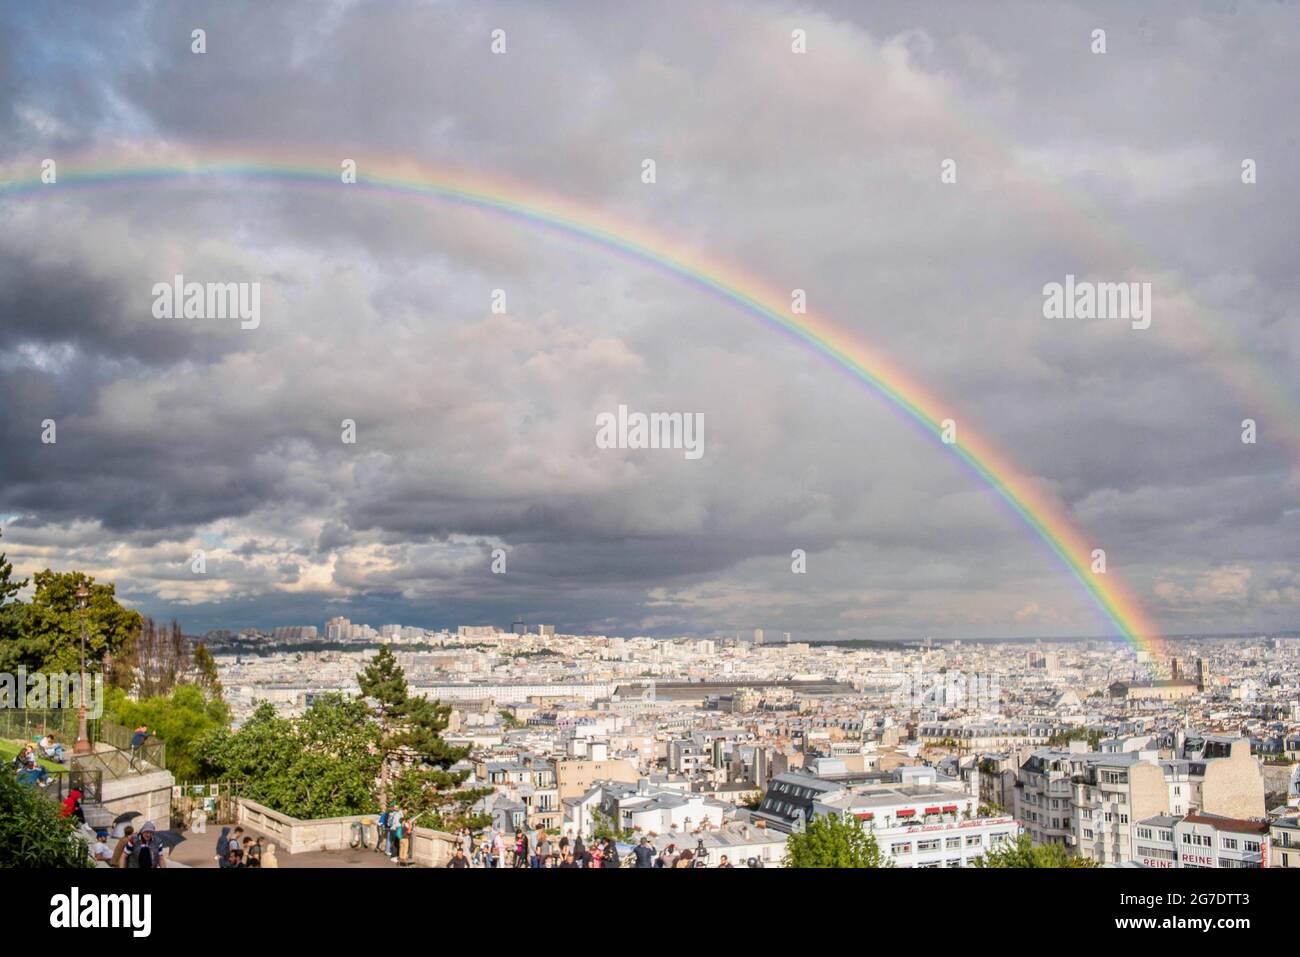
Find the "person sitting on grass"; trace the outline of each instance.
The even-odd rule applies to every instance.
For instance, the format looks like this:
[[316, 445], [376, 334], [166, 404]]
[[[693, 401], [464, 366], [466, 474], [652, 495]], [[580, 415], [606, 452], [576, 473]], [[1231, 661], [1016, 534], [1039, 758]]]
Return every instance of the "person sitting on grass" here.
[[30, 786], [37, 786], [44, 788], [48, 786], [50, 782], [48, 770], [38, 766], [33, 758], [29, 757], [25, 766], [18, 774], [18, 779], [20, 783]]

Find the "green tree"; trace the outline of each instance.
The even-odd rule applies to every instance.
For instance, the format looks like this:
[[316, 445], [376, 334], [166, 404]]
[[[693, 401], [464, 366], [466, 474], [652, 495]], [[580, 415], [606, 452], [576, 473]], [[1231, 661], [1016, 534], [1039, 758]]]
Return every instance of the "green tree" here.
[[1070, 856], [1062, 845], [1056, 844], [1034, 845], [1028, 834], [1020, 836], [1015, 842], [1008, 842], [987, 852], [973, 862], [976, 868], [1088, 868], [1097, 866], [1095, 862], [1089, 859]]
[[18, 782], [13, 774], [0, 772], [0, 806], [5, 809], [0, 815], [0, 869], [19, 869], [83, 868], [91, 866], [88, 847], [76, 834], [76, 819], [61, 817], [59, 805], [40, 791]]
[[193, 754], [202, 772], [211, 779], [242, 782], [244, 796], [280, 812], [300, 818], [330, 817], [359, 814], [373, 809], [374, 783], [379, 771], [379, 729], [364, 702], [333, 694], [319, 696], [300, 718], [293, 720], [280, 717], [270, 703], [262, 703], [239, 731], [213, 730], [199, 736], [193, 744]]
[[25, 618], [26, 604], [16, 599], [18, 592], [28, 584], [28, 580], [13, 580], [13, 567], [4, 553], [0, 551], [0, 670], [13, 673], [26, 658], [22, 636], [22, 626]]
[[219, 700], [224, 701], [224, 690], [218, 676], [218, 668], [214, 657], [204, 643], [198, 643], [194, 649], [193, 658], [193, 663], [196, 674], [196, 682], [210, 700]]
[[611, 819], [597, 808], [592, 808], [590, 814], [592, 821], [592, 837], [598, 840], [605, 838], [632, 844], [637, 838], [635, 831], [628, 829], [620, 829], [616, 827]]
[[34, 574], [35, 593], [23, 617], [20, 637], [10, 654], [30, 670], [74, 672], [80, 668], [80, 613], [77, 607], [76, 590], [83, 581], [88, 584], [91, 594], [85, 616], [87, 630], [86, 647], [86, 671], [98, 671], [102, 657], [107, 653], [116, 655], [142, 625], [142, 617], [139, 612], [125, 608], [116, 601], [114, 584], [95, 584], [94, 579], [80, 572], [55, 572], [48, 569]]
[[403, 810], [416, 814], [427, 812], [439, 813], [437, 809], [446, 805], [446, 792], [465, 780], [467, 771], [449, 772], [450, 766], [466, 757], [469, 749], [451, 747], [440, 737], [449, 720], [450, 707], [423, 697], [411, 697], [404, 673], [391, 649], [385, 644], [356, 677], [363, 696], [373, 703], [380, 727], [378, 747], [381, 756], [378, 789], [379, 807], [389, 806], [395, 774], [412, 775], [402, 786]]
[[864, 828], [857, 818], [846, 819], [834, 814], [815, 816], [802, 833], [792, 833], [788, 839], [786, 866], [797, 868], [877, 868], [891, 866], [883, 858], [874, 835]]
[[166, 743], [166, 765], [178, 782], [198, 780], [202, 771], [193, 751], [196, 740], [208, 732], [226, 727], [230, 721], [230, 710], [223, 700], [207, 696], [199, 685], [186, 683], [178, 686], [168, 695], [131, 700], [119, 689], [110, 689], [105, 712], [109, 719], [129, 728], [145, 725]]

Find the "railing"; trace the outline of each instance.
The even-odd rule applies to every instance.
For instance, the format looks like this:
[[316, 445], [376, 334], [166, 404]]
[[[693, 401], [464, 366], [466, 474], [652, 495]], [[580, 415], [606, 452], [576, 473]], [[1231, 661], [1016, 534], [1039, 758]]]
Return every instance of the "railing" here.
[[87, 802], [99, 802], [102, 798], [102, 773], [96, 769], [73, 769], [49, 772], [49, 784], [42, 790], [46, 796], [61, 804], [73, 789], [80, 791], [83, 804]]
[[[30, 742], [52, 732], [66, 751], [70, 751], [77, 737], [79, 728], [78, 708], [42, 709], [26, 709], [3, 708], [0, 712], [0, 738], [5, 738]], [[87, 718], [88, 734], [93, 741], [97, 736], [102, 722], [98, 719]]]
[[160, 770], [165, 770], [165, 742], [161, 739], [151, 735], [137, 748], [132, 748], [131, 742], [134, 735], [133, 731], [109, 721], [100, 721], [98, 740], [110, 745], [129, 755], [132, 768], [137, 769], [142, 761]]

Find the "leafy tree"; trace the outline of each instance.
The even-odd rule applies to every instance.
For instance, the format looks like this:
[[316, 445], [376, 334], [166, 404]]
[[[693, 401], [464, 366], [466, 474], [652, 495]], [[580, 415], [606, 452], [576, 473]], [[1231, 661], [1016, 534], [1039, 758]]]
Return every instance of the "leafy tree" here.
[[105, 712], [110, 719], [129, 728], [145, 725], [165, 742], [167, 767], [178, 781], [191, 781], [200, 778], [201, 768], [193, 753], [196, 740], [208, 732], [226, 727], [230, 721], [230, 710], [223, 700], [207, 696], [197, 684], [177, 685], [170, 695], [131, 700], [119, 689], [110, 689]]
[[116, 655], [142, 625], [142, 617], [139, 612], [125, 608], [116, 601], [114, 584], [95, 584], [93, 578], [80, 572], [55, 572], [48, 569], [34, 574], [35, 593], [23, 617], [20, 636], [10, 652], [15, 664], [23, 664], [30, 670], [76, 672], [80, 665], [80, 613], [77, 607], [76, 590], [83, 581], [88, 584], [91, 594], [85, 615], [87, 628], [86, 651], [86, 671], [98, 671], [101, 659], [106, 654]]
[[0, 552], [0, 670], [13, 673], [25, 659], [22, 641], [22, 625], [25, 617], [26, 605], [16, 598], [18, 592], [28, 584], [28, 580], [13, 580], [13, 565], [8, 561], [4, 552]]
[[1096, 862], [1089, 859], [1070, 856], [1064, 847], [1058, 844], [1034, 845], [1029, 835], [1023, 834], [1014, 842], [1009, 842], [989, 851], [973, 862], [976, 868], [1086, 868], [1097, 867]]
[[747, 796], [743, 801], [743, 806], [751, 810], [756, 810], [761, 806], [764, 795], [762, 790], [756, 790]]
[[82, 868], [91, 866], [88, 846], [76, 833], [76, 819], [61, 817], [59, 805], [37, 789], [20, 783], [11, 773], [0, 773], [0, 806], [5, 810], [0, 816], [0, 869], [16, 869]]
[[596, 808], [592, 808], [590, 814], [592, 821], [592, 835], [594, 839], [599, 840], [605, 838], [626, 843], [632, 843], [638, 838], [633, 830], [626, 830], [617, 828], [611, 818]]
[[194, 650], [193, 663], [196, 674], [196, 682], [210, 699], [224, 701], [224, 690], [218, 676], [218, 668], [214, 657], [204, 643], [198, 643]]
[[381, 807], [389, 806], [392, 780], [396, 773], [416, 774], [403, 785], [402, 796], [409, 804], [404, 810], [415, 812], [434, 810], [442, 804], [440, 793], [456, 786], [466, 778], [468, 772], [448, 772], [450, 766], [468, 755], [468, 749], [451, 747], [441, 737], [450, 716], [450, 706], [410, 695], [404, 673], [391, 649], [384, 645], [357, 676], [362, 695], [374, 703], [380, 729], [378, 748], [381, 756], [378, 789], [378, 802]]
[[1052, 735], [1048, 740], [1048, 746], [1060, 748], [1067, 746], [1070, 741], [1087, 741], [1090, 749], [1094, 751], [1098, 750], [1103, 736], [1102, 730], [1079, 727]]
[[202, 772], [211, 779], [242, 782], [244, 796], [288, 815], [301, 818], [333, 817], [363, 813], [373, 808], [374, 782], [379, 773], [379, 729], [364, 702], [334, 694], [319, 696], [300, 718], [293, 720], [280, 717], [270, 703], [262, 703], [239, 731], [217, 730], [200, 735], [192, 750]]
[[857, 818], [846, 819], [836, 814], [815, 816], [802, 833], [792, 833], [788, 839], [786, 866], [797, 868], [877, 868], [891, 866], [881, 854], [875, 835], [865, 829]]

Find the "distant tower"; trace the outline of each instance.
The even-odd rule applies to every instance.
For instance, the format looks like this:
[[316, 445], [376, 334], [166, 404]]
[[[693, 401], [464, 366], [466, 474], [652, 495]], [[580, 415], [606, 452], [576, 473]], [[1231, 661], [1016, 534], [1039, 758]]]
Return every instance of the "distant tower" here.
[[788, 646], [791, 642], [791, 632], [783, 632], [783, 643]]
[[1175, 681], [1179, 680], [1180, 675], [1179, 672], [1179, 663], [1177, 657], [1171, 658], [1171, 678]]
[[1204, 658], [1196, 658], [1196, 682], [1198, 692], [1206, 692], [1210, 678], [1207, 665]]
[[516, 635], [525, 635], [527, 632], [527, 625], [522, 619], [516, 618], [512, 624], [512, 632]]
[[764, 643], [764, 634], [762, 629], [754, 629], [753, 635], [754, 637], [754, 644], [760, 646]]

